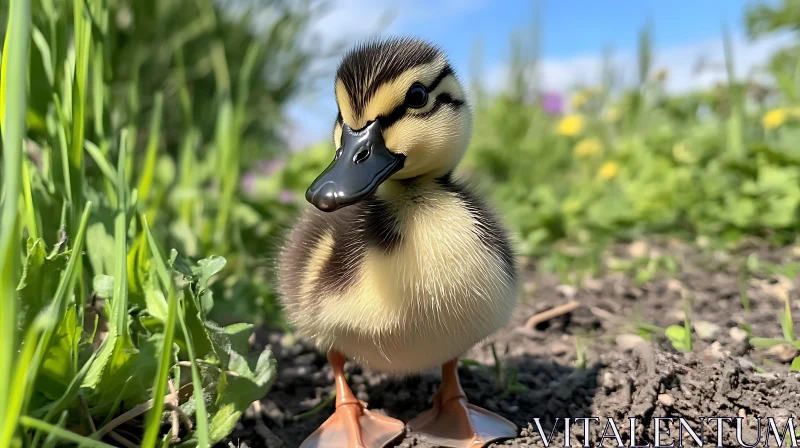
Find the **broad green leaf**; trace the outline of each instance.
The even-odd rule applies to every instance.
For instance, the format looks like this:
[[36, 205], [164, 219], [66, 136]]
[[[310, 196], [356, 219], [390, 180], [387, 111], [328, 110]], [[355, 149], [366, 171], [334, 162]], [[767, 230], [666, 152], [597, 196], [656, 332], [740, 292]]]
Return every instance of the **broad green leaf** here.
[[150, 315], [162, 322], [166, 322], [168, 314], [168, 305], [167, 300], [160, 288], [155, 287], [152, 281], [145, 286], [144, 296], [147, 310]]
[[244, 357], [235, 352], [231, 352], [228, 369], [238, 375], [223, 374], [220, 380], [217, 396], [218, 409], [211, 422], [210, 431], [211, 440], [216, 442], [232, 432], [241, 415], [252, 403], [267, 394], [275, 378], [276, 372], [276, 361], [271, 352], [267, 350], [260, 354], [254, 369], [252, 371]]
[[77, 322], [77, 314], [74, 307], [70, 307], [63, 316], [55, 330], [47, 348], [47, 354], [43, 360], [35, 388], [46, 395], [51, 399], [55, 400], [65, 393], [76, 373], [73, 369], [73, 363], [83, 329]]
[[682, 326], [675, 325], [671, 325], [665, 329], [665, 335], [670, 341], [673, 346], [677, 349], [683, 351], [689, 351], [690, 347], [687, 346], [686, 342], [686, 329]]
[[46, 252], [44, 240], [40, 239], [33, 240], [29, 238], [27, 255], [23, 270], [22, 277], [17, 288], [20, 292], [23, 315], [22, 328], [26, 328], [37, 314], [51, 301], [58, 287], [60, 274], [66, 266], [71, 253], [66, 252], [48, 257]]
[[225, 334], [228, 334], [232, 350], [233, 350], [239, 353], [248, 353], [250, 348], [249, 338], [253, 333], [254, 326], [252, 324], [242, 323], [234, 324], [224, 327]]
[[94, 274], [100, 274], [111, 275], [114, 271], [114, 258], [113, 254], [114, 240], [113, 235], [107, 230], [106, 223], [102, 222], [97, 222], [90, 224], [87, 233], [87, 252]]
[[113, 294], [114, 286], [114, 278], [108, 275], [100, 274], [94, 277], [93, 282], [93, 288], [96, 293], [98, 297], [106, 299], [111, 298]]
[[800, 356], [799, 356], [795, 358], [794, 359], [791, 364], [791, 371], [796, 371], [800, 372]]

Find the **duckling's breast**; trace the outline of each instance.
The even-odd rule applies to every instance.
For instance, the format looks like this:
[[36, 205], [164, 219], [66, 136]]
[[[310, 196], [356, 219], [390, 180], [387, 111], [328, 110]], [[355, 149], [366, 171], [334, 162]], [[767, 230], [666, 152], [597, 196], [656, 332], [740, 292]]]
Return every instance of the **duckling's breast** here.
[[[287, 316], [301, 335], [311, 340], [322, 350], [333, 348], [371, 368], [397, 373], [416, 372], [439, 365], [458, 356], [505, 324], [516, 302], [517, 290], [514, 261], [506, 234], [492, 213], [463, 187], [449, 181], [423, 186], [410, 187], [388, 199], [375, 198], [341, 216], [316, 215], [304, 223], [305, 228], [291, 238], [290, 247], [304, 247], [304, 251], [286, 251], [281, 277], [282, 299]], [[309, 241], [303, 246], [299, 239], [302, 235]], [[315, 230], [310, 230], [310, 223], [316, 223]]]

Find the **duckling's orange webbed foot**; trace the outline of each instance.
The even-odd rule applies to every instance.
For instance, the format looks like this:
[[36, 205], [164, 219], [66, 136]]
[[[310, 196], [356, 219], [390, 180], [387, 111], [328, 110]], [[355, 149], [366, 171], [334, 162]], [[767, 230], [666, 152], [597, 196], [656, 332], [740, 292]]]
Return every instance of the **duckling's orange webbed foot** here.
[[304, 440], [300, 448], [382, 448], [404, 433], [404, 426], [402, 422], [379, 413], [368, 410], [366, 404], [356, 398], [346, 381], [344, 374], [345, 357], [339, 353], [333, 350], [328, 353], [328, 359], [334, 371], [334, 378], [336, 385], [336, 410], [317, 430]]
[[458, 378], [456, 359], [442, 365], [442, 385], [433, 398], [434, 402], [433, 408], [422, 413], [408, 423], [408, 427], [427, 442], [437, 446], [443, 446], [457, 448], [481, 448], [491, 441], [516, 437], [518, 431], [517, 427], [510, 421], [485, 409], [469, 404]]

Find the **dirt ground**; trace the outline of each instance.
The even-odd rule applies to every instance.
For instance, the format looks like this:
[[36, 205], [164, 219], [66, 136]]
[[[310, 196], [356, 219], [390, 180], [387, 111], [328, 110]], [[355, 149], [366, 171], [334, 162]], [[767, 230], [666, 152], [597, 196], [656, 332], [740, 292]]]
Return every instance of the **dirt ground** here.
[[[780, 430], [790, 416], [800, 431], [800, 374], [789, 372], [789, 363], [799, 353], [783, 345], [771, 350], [750, 348], [743, 327], [760, 337], [781, 338], [779, 314], [787, 297], [794, 311], [794, 326], [800, 328], [799, 280], [757, 275], [745, 281], [752, 310], [744, 312], [740, 292], [740, 257], [702, 251], [677, 243], [656, 245], [636, 244], [615, 247], [610, 255], [624, 260], [644, 254], [668, 254], [678, 262], [679, 272], [638, 286], [630, 274], [608, 273], [575, 287], [564, 285], [555, 274], [541, 272], [530, 264], [525, 267], [524, 295], [511, 322], [483, 345], [474, 347], [465, 357], [471, 361], [460, 367], [461, 381], [470, 402], [505, 416], [519, 426], [519, 437], [491, 445], [509, 447], [545, 447], [534, 422], [537, 417], [547, 437], [556, 424], [552, 446], [564, 446], [564, 418], [599, 417], [589, 428], [589, 446], [597, 446], [609, 418], [614, 419], [625, 447], [630, 445], [629, 417], [637, 417], [635, 444], [654, 444], [655, 417], [682, 417], [703, 436], [706, 446], [717, 446], [716, 421], [705, 421], [705, 431], [699, 430], [700, 420], [710, 417], [733, 417], [731, 423], [723, 423], [723, 446], [740, 446], [736, 441], [736, 417], [742, 417], [743, 441], [750, 445], [757, 440], [758, 418], [773, 417]], [[298, 419], [294, 418], [324, 401], [332, 392], [332, 373], [323, 356], [278, 331], [260, 329], [255, 348], [270, 347], [278, 358], [279, 376], [267, 397], [247, 413], [234, 433], [220, 446], [295, 447], [330, 415], [334, 406], [330, 402], [318, 413]], [[347, 364], [352, 389], [371, 407], [406, 422], [430, 406], [429, 399], [438, 386], [438, 371], [398, 381]], [[662, 335], [643, 340], [630, 325], [636, 319], [662, 328], [683, 322], [682, 295], [692, 297], [693, 349], [690, 353], [678, 351]], [[572, 311], [528, 328], [524, 324], [533, 315], [572, 301], [580, 305]], [[499, 389], [490, 342], [494, 344], [508, 379], [515, 368], [517, 385]], [[762, 260], [785, 264], [799, 258], [795, 250], [770, 251], [754, 248]], [[571, 425], [571, 446], [584, 446], [583, 421]], [[413, 433], [408, 433], [394, 444], [398, 447], [426, 447]], [[679, 424], [660, 422], [661, 427], [671, 429], [671, 437], [662, 435], [662, 444], [677, 440]], [[760, 446], [764, 446], [766, 420], [762, 420]], [[688, 432], [683, 433], [686, 446], [695, 446]], [[614, 438], [608, 438], [604, 446], [617, 446]]]

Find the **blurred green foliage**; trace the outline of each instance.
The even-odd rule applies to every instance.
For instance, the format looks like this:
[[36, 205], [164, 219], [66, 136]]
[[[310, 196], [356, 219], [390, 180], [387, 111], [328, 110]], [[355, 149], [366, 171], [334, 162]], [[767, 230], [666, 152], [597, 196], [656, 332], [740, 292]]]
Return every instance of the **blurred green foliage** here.
[[[800, 158], [796, 150], [800, 110], [793, 98], [793, 86], [800, 82], [800, 70], [775, 72], [776, 86], [760, 84], [754, 79], [734, 79], [735, 60], [729, 36], [722, 32], [729, 81], [708, 90], [680, 95], [666, 95], [664, 85], [669, 69], [652, 70], [650, 32], [646, 27], [641, 35], [639, 55], [640, 84], [625, 91], [614, 91], [610, 82], [595, 86], [582, 86], [568, 99], [572, 106], [567, 113], [548, 113], [541, 95], [504, 94], [477, 105], [474, 135], [465, 165], [467, 173], [479, 179], [487, 194], [491, 194], [519, 239], [519, 250], [526, 255], [545, 255], [556, 245], [566, 245], [590, 251], [609, 242], [665, 232], [687, 238], [707, 237], [710, 241], [730, 247], [748, 236], [764, 237], [776, 244], [792, 243], [800, 227]], [[787, 20], [782, 10], [763, 7], [749, 17], [750, 26], [768, 20]], [[796, 47], [776, 57], [798, 57]], [[794, 9], [800, 2], [786, 1], [783, 8]], [[511, 71], [512, 81], [520, 76]], [[782, 75], [792, 82], [780, 82]], [[603, 78], [615, 79], [613, 72]]]
[[116, 444], [207, 446], [227, 436], [250, 404], [266, 394], [275, 376], [275, 360], [270, 351], [249, 353], [253, 323], [280, 322], [272, 291], [270, 254], [283, 227], [296, 211], [294, 197], [287, 197], [288, 187], [304, 180], [306, 167], [290, 162], [280, 184], [255, 198], [243, 194], [242, 171], [258, 160], [283, 154], [284, 105], [302, 89], [311, 60], [323, 57], [302, 44], [315, 8], [305, 3], [275, 1], [227, 2], [184, 0], [14, 0], [3, 5], [2, 116], [14, 118], [3, 122], [3, 292], [4, 343], [0, 345], [2, 404], [0, 415], [0, 446], [50, 446], [58, 437], [98, 446], [99, 440]]

